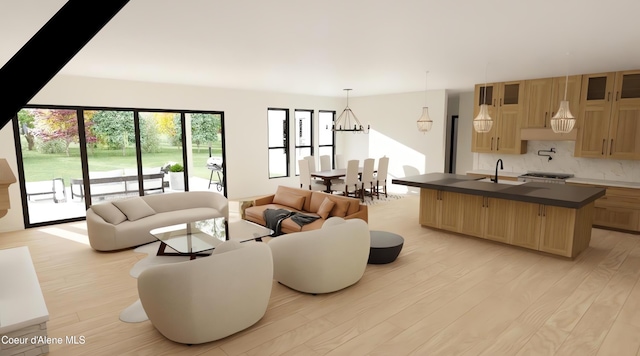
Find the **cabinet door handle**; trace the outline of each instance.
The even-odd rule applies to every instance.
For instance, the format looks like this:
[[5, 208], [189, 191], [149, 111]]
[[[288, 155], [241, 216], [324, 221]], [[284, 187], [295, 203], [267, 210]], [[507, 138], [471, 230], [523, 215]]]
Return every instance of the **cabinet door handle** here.
[[488, 199], [488, 197], [484, 198], [486, 199], [486, 202], [485, 207], [488, 208], [489, 208]]
[[500, 138], [499, 137], [497, 138], [496, 151], [499, 151], [499, 142]]
[[547, 120], [548, 112], [545, 112], [544, 119], [544, 126], [546, 129], [547, 125]]
[[490, 150], [493, 151], [493, 143], [494, 139], [492, 136], [491, 141]]
[[619, 91], [617, 91], [616, 94], [616, 101], [620, 100], [619, 99]]
[[500, 99], [500, 106], [501, 108], [502, 104], [503, 99], [501, 97]]
[[542, 205], [542, 211], [543, 217], [546, 217], [546, 206]]
[[496, 105], [496, 99], [493, 99], [493, 105], [491, 106], [495, 107]]
[[603, 139], [601, 153], [601, 155], [604, 155], [604, 150], [606, 139]]
[[612, 139], [611, 138], [610, 145], [609, 154], [612, 155], [613, 149], [613, 144], [614, 140]]
[[608, 92], [607, 97], [607, 101], [610, 101], [611, 92]]

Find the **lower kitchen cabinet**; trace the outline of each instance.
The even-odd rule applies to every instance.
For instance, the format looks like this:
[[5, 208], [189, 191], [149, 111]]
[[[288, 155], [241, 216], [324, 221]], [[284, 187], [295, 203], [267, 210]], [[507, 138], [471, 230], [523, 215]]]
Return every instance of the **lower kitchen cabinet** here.
[[420, 223], [422, 225], [482, 238], [517, 246], [572, 258], [588, 247], [590, 241], [591, 229], [594, 213], [594, 202], [577, 209], [525, 202], [422, 188], [421, 192]]
[[461, 208], [459, 212], [461, 223], [459, 232], [463, 234], [479, 237], [484, 237], [485, 225], [486, 224], [485, 203], [486, 197], [476, 195], [460, 194], [460, 202]]
[[594, 203], [591, 203], [579, 209], [574, 209], [552, 206], [542, 206], [542, 218], [539, 250], [558, 255], [569, 257], [574, 257], [578, 253], [575, 251], [581, 251], [587, 248], [590, 242], [591, 228], [591, 223], [593, 220], [593, 211]]
[[429, 189], [421, 189], [421, 198], [420, 202], [421, 206], [420, 221], [421, 225], [433, 227], [457, 232], [460, 230], [461, 220], [459, 217], [459, 210], [461, 206], [459, 199], [461, 194], [445, 191]]
[[440, 228], [451, 231], [459, 232], [462, 221], [459, 215], [459, 211], [461, 207], [460, 196], [461, 198], [462, 194], [452, 192], [444, 191], [440, 191], [441, 216], [439, 229]]
[[512, 218], [513, 228], [512, 238], [510, 242], [511, 244], [527, 248], [538, 250], [539, 246], [542, 219], [541, 218], [541, 205], [538, 204], [514, 201]]
[[[627, 231], [634, 233], [640, 233], [640, 189], [605, 186], [597, 185], [606, 189], [606, 195], [595, 201], [595, 209], [594, 213], [593, 226], [601, 228]], [[582, 185], [591, 186], [588, 184], [569, 183], [576, 185]]]
[[440, 197], [441, 191], [433, 189], [420, 189], [420, 204], [419, 223], [424, 226], [427, 226], [436, 228], [440, 227], [441, 210]]
[[491, 240], [505, 243], [509, 243], [513, 232], [512, 218], [513, 208], [512, 208], [514, 201], [509, 200], [485, 197], [485, 226], [484, 233], [482, 237]]

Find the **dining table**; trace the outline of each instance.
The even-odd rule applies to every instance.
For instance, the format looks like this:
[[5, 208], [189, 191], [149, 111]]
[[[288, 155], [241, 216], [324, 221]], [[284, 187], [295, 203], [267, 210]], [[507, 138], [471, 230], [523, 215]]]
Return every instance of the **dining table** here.
[[[312, 178], [322, 179], [326, 187], [325, 192], [332, 193], [331, 186], [333, 179], [338, 179], [342, 178], [346, 176], [347, 168], [338, 168], [340, 169], [335, 169], [320, 171], [313, 172], [310, 174]], [[361, 175], [364, 167], [358, 167], [358, 174]]]

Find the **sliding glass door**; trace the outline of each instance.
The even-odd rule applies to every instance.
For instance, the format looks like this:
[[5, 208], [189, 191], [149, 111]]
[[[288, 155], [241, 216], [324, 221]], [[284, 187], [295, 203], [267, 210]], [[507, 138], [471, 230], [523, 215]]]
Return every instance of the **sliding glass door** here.
[[[183, 131], [182, 114], [173, 112], [140, 112], [139, 116], [141, 156], [142, 160], [142, 172], [145, 177], [144, 182], [144, 194], [148, 194], [160, 192], [174, 192], [187, 190], [186, 175], [186, 167], [183, 149]], [[165, 173], [164, 177], [160, 182], [154, 177], [159, 173]]]
[[187, 135], [189, 144], [187, 148], [190, 154], [192, 164], [189, 168], [189, 190], [195, 190], [200, 191], [211, 190], [223, 192], [225, 187], [224, 172], [223, 139], [223, 125], [222, 114], [218, 113], [186, 113], [185, 118], [185, 127], [190, 128]]
[[124, 197], [138, 195], [136, 147], [134, 115], [133, 111], [101, 110], [84, 110], [86, 151], [88, 166], [88, 186], [84, 186], [85, 180], [82, 175], [75, 176], [70, 182], [71, 199], [81, 201], [90, 197], [91, 204], [110, 199], [120, 199]]
[[18, 114], [19, 160], [22, 164], [23, 203], [27, 206], [29, 212], [26, 224], [36, 224], [52, 220], [70, 219], [84, 216], [86, 208], [83, 203], [71, 199], [69, 185], [73, 178], [82, 177], [82, 168], [79, 142], [77, 110], [67, 109], [30, 108], [21, 110]]
[[120, 109], [43, 108], [28, 107], [20, 111], [14, 121], [18, 163], [22, 162], [19, 172], [23, 194], [23, 209], [26, 227], [83, 219], [89, 205], [105, 201], [129, 197], [192, 190], [207, 190], [219, 192], [226, 195], [224, 176], [224, 137], [222, 113], [207, 113], [124, 110]]

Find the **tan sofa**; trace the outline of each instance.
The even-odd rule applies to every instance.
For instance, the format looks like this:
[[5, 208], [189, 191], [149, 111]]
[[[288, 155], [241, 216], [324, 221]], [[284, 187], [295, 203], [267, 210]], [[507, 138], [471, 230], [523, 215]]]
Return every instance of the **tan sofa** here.
[[228, 219], [228, 202], [225, 196], [218, 193], [203, 191], [182, 192], [158, 194], [124, 199], [92, 205], [87, 211], [86, 219], [89, 241], [92, 248], [99, 251], [111, 251], [136, 246], [155, 241], [155, 237], [150, 234], [150, 230], [160, 227], [218, 217], [224, 217]]
[[[267, 227], [263, 214], [266, 209], [284, 209], [295, 212], [299, 212], [308, 215], [320, 217], [317, 221], [300, 226], [290, 218], [283, 220], [281, 226], [281, 233], [288, 233], [313, 230], [321, 228], [325, 220], [334, 216], [341, 217], [345, 219], [361, 219], [368, 223], [368, 210], [366, 205], [361, 205], [359, 199], [329, 194], [323, 192], [313, 191], [283, 186], [279, 186], [275, 194], [260, 198], [253, 201], [253, 206], [246, 208], [244, 219], [248, 220]], [[335, 204], [326, 218], [322, 218], [317, 212], [326, 197]]]

